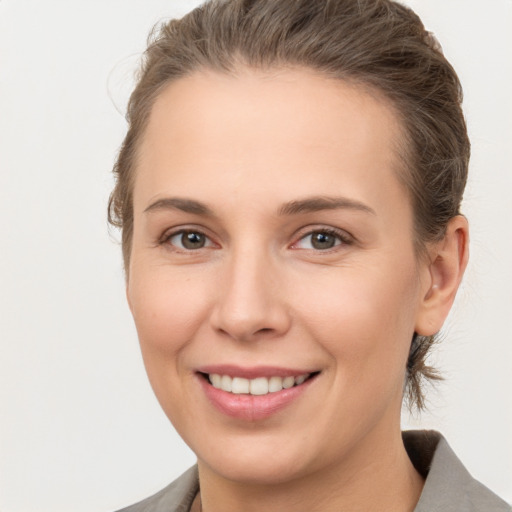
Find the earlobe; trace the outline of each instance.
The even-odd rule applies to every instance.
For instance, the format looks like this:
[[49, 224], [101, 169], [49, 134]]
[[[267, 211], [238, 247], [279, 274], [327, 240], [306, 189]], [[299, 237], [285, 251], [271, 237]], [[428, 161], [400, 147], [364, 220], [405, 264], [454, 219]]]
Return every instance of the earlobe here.
[[422, 292], [423, 296], [416, 323], [416, 332], [421, 335], [428, 336], [435, 334], [440, 330], [451, 308], [468, 262], [469, 250], [469, 233], [467, 219], [461, 214], [449, 220], [445, 235], [442, 240], [433, 244], [429, 249], [430, 261], [427, 271], [427, 278]]

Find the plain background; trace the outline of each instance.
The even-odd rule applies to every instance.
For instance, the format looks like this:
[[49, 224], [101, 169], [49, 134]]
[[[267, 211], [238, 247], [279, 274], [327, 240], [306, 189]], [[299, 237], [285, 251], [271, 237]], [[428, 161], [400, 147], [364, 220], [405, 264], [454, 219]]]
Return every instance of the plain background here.
[[[112, 183], [110, 170], [125, 130], [123, 112], [133, 75], [148, 32], [156, 21], [185, 13], [199, 2], [168, 0], [0, 0], [0, 511], [5, 512], [106, 512], [141, 499], [164, 486], [195, 461], [167, 421], [147, 383], [132, 322], [125, 301], [120, 249], [108, 232], [105, 206]], [[512, 169], [512, 100], [512, 0], [409, 0], [430, 30], [434, 32], [458, 71], [465, 90], [465, 109], [473, 145], [470, 182], [463, 207], [472, 227], [471, 263], [454, 311], [445, 330], [445, 339], [433, 357], [447, 380], [429, 393], [429, 412], [415, 418], [404, 414], [404, 426], [441, 429], [472, 474], [512, 503], [512, 291]]]

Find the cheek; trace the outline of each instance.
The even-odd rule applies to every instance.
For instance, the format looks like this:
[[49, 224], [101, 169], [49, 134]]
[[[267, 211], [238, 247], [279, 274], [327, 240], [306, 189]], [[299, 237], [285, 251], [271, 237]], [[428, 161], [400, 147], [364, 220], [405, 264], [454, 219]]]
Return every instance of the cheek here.
[[[330, 423], [346, 424], [346, 417], [352, 418], [346, 427], [364, 430], [390, 411], [394, 414], [401, 407], [408, 352], [414, 327], [414, 310], [415, 272], [408, 273], [402, 266], [402, 275], [378, 274], [369, 270], [362, 275], [355, 273], [351, 276], [346, 273], [342, 287], [340, 282], [324, 283], [323, 292], [310, 293], [304, 308], [308, 315], [308, 327], [330, 356], [332, 363], [328, 370], [332, 379], [332, 390], [337, 390], [326, 397], [326, 409], [334, 411]], [[328, 293], [330, 300], [325, 300]]]
[[[156, 397], [169, 418], [174, 422], [181, 418], [180, 411], [185, 403], [191, 403], [192, 399], [188, 394], [188, 388], [185, 384], [191, 377], [186, 362], [187, 349], [205, 318], [207, 307], [205, 300], [204, 280], [184, 276], [177, 272], [171, 272], [164, 267], [149, 267], [138, 269], [134, 266], [134, 271], [130, 275], [130, 281], [128, 289], [128, 297], [138, 334], [141, 351], [147, 375]], [[176, 390], [171, 394], [169, 390]]]
[[[301, 307], [308, 328], [330, 354], [337, 365], [341, 365], [352, 372], [367, 372], [370, 380], [390, 372], [402, 374], [414, 328], [418, 289], [415, 264], [405, 261], [397, 268], [391, 264], [384, 266], [381, 259], [381, 265], [365, 265], [365, 269], [343, 268], [324, 277], [318, 276], [304, 287], [297, 302]], [[371, 373], [378, 371], [372, 378]]]
[[167, 359], [176, 356], [192, 337], [206, 314], [207, 305], [204, 287], [204, 280], [178, 272], [160, 271], [137, 271], [136, 267], [131, 274], [128, 295], [132, 312], [137, 329], [142, 351], [147, 365], [151, 357]]

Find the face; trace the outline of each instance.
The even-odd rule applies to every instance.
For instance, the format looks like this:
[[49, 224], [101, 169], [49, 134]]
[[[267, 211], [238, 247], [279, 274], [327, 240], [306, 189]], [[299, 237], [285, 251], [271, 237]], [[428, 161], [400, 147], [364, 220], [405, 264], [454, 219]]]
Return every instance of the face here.
[[397, 178], [398, 162], [394, 149], [401, 129], [391, 108], [383, 101], [355, 87], [301, 69], [266, 73], [243, 69], [234, 76], [203, 72], [175, 81], [164, 90], [155, 103], [140, 150], [134, 190], [134, 233], [127, 291], [149, 379], [166, 414], [205, 468], [225, 478], [263, 483], [288, 481], [308, 474], [347, 465], [386, 444], [390, 434], [398, 431], [408, 349], [421, 312], [427, 271], [415, 257], [413, 242], [413, 216], [408, 195]]

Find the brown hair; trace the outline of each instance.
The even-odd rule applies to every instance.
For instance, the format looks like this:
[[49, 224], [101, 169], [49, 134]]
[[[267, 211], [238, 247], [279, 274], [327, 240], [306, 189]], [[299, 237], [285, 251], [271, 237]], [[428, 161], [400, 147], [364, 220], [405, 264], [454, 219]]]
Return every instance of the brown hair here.
[[[165, 23], [150, 35], [137, 84], [130, 98], [127, 112], [128, 130], [113, 170], [116, 184], [109, 201], [109, 223], [122, 229], [122, 243], [125, 268], [129, 265], [133, 227], [132, 191], [137, 159], [137, 150], [156, 97], [169, 82], [205, 68], [227, 73], [233, 72], [241, 65], [257, 68], [293, 66], [310, 68], [333, 78], [347, 80], [383, 94], [394, 108], [403, 125], [405, 137], [401, 144], [401, 163], [404, 168], [400, 175], [411, 195], [415, 218], [416, 245], [420, 253], [427, 242], [442, 238], [449, 219], [458, 214], [466, 181], [470, 147], [461, 107], [462, 91], [456, 72], [443, 55], [439, 45], [412, 10], [392, 0], [210, 0], [180, 19]], [[407, 367], [407, 396], [410, 405], [423, 406], [422, 379], [438, 378], [435, 370], [425, 364], [425, 358], [435, 338], [414, 335]]]

